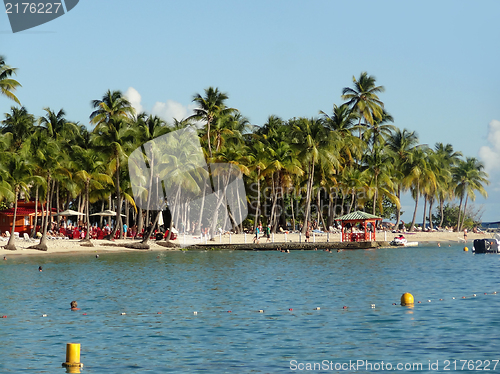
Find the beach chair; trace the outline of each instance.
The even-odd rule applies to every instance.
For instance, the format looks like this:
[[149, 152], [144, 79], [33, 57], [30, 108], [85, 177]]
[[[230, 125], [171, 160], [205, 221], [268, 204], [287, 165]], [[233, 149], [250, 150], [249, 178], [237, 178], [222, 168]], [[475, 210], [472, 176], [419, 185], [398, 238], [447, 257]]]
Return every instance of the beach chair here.
[[32, 243], [35, 241], [31, 239], [27, 233], [24, 233], [23, 235], [24, 241], [26, 241]]

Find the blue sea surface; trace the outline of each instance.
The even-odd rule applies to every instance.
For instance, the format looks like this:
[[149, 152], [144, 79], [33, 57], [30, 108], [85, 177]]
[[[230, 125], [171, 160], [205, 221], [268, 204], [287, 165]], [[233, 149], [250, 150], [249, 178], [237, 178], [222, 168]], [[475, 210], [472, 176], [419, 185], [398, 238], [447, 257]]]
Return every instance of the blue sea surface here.
[[[81, 343], [82, 373], [283, 373], [304, 372], [327, 373], [360, 373], [402, 369], [407, 372], [500, 371], [500, 255], [474, 255], [457, 245], [438, 247], [434, 245], [412, 248], [396, 248], [334, 252], [316, 251], [293, 251], [289, 254], [276, 251], [201, 251], [101, 253], [98, 259], [91, 253], [71, 255], [11, 256], [0, 264], [0, 316], [8, 316], [0, 319], [0, 373], [64, 373], [66, 343]], [[416, 300], [413, 308], [399, 306], [403, 292], [411, 292]], [[78, 300], [79, 311], [69, 310], [71, 300]]]

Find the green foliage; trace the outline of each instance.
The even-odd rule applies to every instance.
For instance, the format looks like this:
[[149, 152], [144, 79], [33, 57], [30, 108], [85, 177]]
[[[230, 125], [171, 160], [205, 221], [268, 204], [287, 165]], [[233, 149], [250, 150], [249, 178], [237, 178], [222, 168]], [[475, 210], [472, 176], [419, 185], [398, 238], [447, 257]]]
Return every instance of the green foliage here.
[[[385, 219], [392, 220], [396, 220], [398, 210], [396, 204], [394, 203], [384, 196], [382, 203], [383, 209], [383, 213], [380, 212], [379, 205], [376, 205], [375, 214], [376, 215]], [[373, 205], [373, 201], [369, 199], [366, 203], [363, 210], [369, 213], [372, 213]], [[404, 211], [400, 211], [400, 215], [404, 214]]]
[[[451, 227], [456, 228], [458, 222], [459, 212], [459, 206], [455, 204], [445, 204], [443, 208], [443, 227]], [[481, 210], [475, 209], [472, 204], [467, 210], [466, 214], [463, 228], [471, 229], [475, 226], [479, 225], [481, 221]], [[441, 213], [439, 207], [436, 208], [436, 215], [432, 214], [432, 218], [434, 226], [438, 226], [441, 220]]]

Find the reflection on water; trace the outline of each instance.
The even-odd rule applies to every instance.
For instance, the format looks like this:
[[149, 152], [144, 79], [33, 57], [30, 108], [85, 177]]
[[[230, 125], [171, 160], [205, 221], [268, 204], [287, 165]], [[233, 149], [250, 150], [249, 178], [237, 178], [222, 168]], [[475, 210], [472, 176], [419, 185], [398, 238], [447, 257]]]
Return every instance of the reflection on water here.
[[[289, 372], [292, 359], [299, 363], [328, 361], [339, 363], [360, 360], [425, 363], [455, 359], [497, 359], [500, 295], [490, 294], [500, 290], [499, 275], [500, 257], [493, 255], [473, 255], [456, 246], [449, 248], [428, 247], [347, 251], [329, 253], [321, 251], [273, 252], [161, 252], [147, 252], [91, 255], [12, 256], [0, 264], [1, 299], [0, 314], [8, 317], [0, 319], [0, 372], [54, 373], [61, 369], [67, 342], [81, 343], [82, 373], [204, 372], [211, 373], [260, 373]], [[412, 308], [398, 306], [403, 292], [412, 292], [416, 305]], [[77, 300], [81, 311], [69, 311], [71, 300]], [[43, 265], [43, 272], [38, 272], [38, 265]]]

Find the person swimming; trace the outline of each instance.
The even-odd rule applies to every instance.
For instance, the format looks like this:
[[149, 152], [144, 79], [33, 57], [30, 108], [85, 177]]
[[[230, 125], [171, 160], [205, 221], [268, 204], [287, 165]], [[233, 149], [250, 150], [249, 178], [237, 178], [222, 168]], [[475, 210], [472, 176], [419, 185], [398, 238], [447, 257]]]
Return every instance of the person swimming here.
[[80, 310], [80, 308], [78, 308], [77, 301], [71, 301], [70, 306], [71, 304], [71, 310]]
[[42, 272], [42, 266], [39, 266], [38, 270], [40, 271], [38, 272]]

